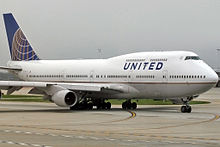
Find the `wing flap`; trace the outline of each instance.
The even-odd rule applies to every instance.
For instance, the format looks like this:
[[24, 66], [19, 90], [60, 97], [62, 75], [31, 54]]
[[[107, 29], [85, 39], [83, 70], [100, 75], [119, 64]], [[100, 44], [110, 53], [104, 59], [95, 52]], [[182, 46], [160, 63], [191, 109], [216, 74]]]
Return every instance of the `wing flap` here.
[[78, 91], [86, 91], [103, 92], [108, 93], [108, 92], [112, 93], [110, 92], [124, 93], [128, 92], [129, 87], [126, 85], [122, 84], [118, 85], [120, 84], [102, 84], [86, 83], [61, 83], [63, 84], [57, 83], [57, 85], [64, 87], [71, 90]]
[[45, 82], [36, 82], [22, 81], [0, 81], [0, 87], [46, 87], [47, 85], [47, 83]]
[[71, 90], [82, 91], [101, 91], [102, 86], [101, 85], [87, 84], [73, 83], [63, 83], [61, 84], [59, 83], [55, 84]]

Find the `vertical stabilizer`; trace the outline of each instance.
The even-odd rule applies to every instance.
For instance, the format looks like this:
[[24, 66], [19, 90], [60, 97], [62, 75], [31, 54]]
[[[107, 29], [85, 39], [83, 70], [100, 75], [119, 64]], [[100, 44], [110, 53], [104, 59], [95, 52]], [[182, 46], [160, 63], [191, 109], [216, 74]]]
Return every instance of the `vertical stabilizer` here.
[[7, 13], [9, 14], [3, 14], [5, 25], [7, 35], [9, 46], [11, 58], [11, 60], [16, 61], [20, 61], [24, 60], [26, 61], [35, 60], [39, 60], [39, 59], [35, 52], [31, 46], [29, 42], [23, 33], [21, 29], [18, 25], [13, 16], [11, 13]]

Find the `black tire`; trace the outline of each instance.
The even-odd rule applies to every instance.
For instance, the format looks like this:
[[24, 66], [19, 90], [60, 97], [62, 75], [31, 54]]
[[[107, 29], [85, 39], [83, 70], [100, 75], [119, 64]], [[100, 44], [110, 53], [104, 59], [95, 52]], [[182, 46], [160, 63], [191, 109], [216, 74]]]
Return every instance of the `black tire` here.
[[111, 103], [109, 102], [107, 102], [106, 105], [107, 110], [110, 110], [111, 108]]
[[101, 104], [97, 105], [97, 110], [99, 110], [103, 107], [100, 105]]
[[101, 108], [104, 110], [107, 109], [106, 103], [103, 103]]
[[88, 103], [87, 105], [87, 109], [92, 110], [93, 108], [93, 104], [92, 103]]
[[132, 109], [136, 109], [137, 108], [137, 104], [138, 103], [134, 102], [130, 105], [132, 105]]
[[131, 103], [127, 102], [126, 105], [127, 109], [131, 109], [132, 105]]
[[191, 113], [192, 109], [190, 105], [188, 108], [187, 106], [187, 113]]
[[187, 111], [187, 110], [186, 106], [182, 106], [181, 108], [181, 112], [184, 113]]
[[123, 102], [122, 105], [122, 109], [127, 109], [126, 102]]

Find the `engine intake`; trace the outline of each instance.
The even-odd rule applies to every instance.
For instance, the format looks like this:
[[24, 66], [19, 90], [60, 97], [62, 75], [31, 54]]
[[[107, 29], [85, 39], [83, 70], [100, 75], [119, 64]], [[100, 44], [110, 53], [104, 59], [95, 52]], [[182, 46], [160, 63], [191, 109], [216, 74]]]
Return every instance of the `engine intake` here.
[[75, 92], [73, 92], [69, 90], [63, 90], [56, 92], [52, 97], [52, 101], [57, 105], [63, 107], [68, 107], [73, 106], [77, 103], [78, 99], [78, 98]]

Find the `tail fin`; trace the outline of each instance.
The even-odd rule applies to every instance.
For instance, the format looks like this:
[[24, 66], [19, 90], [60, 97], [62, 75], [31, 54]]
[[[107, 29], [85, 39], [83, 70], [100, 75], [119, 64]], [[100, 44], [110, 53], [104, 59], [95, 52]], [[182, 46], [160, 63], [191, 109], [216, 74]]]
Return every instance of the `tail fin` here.
[[9, 14], [3, 14], [7, 35], [9, 46], [11, 58], [11, 60], [16, 61], [27, 60], [25, 61], [35, 60], [39, 60], [38, 56], [36, 54], [26, 38], [21, 29], [18, 25], [13, 16], [11, 13], [7, 13]]

